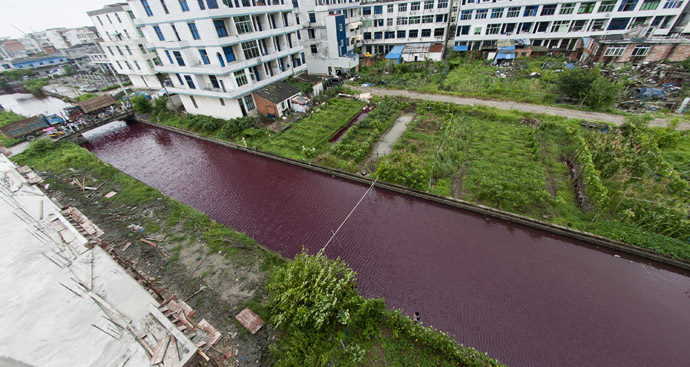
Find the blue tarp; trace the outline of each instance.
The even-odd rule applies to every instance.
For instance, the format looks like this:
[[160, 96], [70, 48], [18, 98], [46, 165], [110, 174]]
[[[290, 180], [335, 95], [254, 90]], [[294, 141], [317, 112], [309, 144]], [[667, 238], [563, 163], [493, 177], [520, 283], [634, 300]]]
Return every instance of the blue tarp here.
[[569, 70], [574, 69], [576, 68], [575, 64], [571, 63], [567, 63], [566, 65], [566, 69]]
[[517, 48], [514, 46], [499, 46], [498, 49], [499, 52], [504, 51], [509, 51], [514, 50]]
[[654, 88], [639, 88], [639, 92], [637, 96], [637, 98], [642, 99], [666, 99], [665, 95], [663, 90]]
[[516, 54], [514, 53], [498, 53], [496, 57], [496, 60], [504, 59], [507, 60], [514, 59], [516, 58]]
[[391, 61], [396, 61], [397, 63], [401, 63], [402, 53], [404, 46], [396, 46], [386, 55], [385, 59]]
[[456, 45], [455, 47], [454, 45], [454, 50], [457, 51], [468, 51], [468, 46], [466, 45]]

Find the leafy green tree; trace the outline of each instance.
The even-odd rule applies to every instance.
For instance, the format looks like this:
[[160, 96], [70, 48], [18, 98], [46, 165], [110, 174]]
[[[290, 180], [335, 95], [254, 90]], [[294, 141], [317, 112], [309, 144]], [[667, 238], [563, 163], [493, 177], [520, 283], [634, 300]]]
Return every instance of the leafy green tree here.
[[154, 100], [153, 105], [153, 110], [155, 114], [159, 114], [167, 109], [168, 97], [162, 96]]
[[26, 89], [33, 94], [41, 94], [41, 88], [49, 84], [47, 78], [43, 78], [41, 79], [26, 80], [23, 84]]
[[616, 100], [620, 94], [621, 88], [619, 84], [601, 76], [598, 68], [593, 69], [575, 68], [561, 73], [556, 82], [559, 91], [564, 95], [574, 100], [579, 101], [596, 110], [602, 110], [611, 106]]
[[143, 96], [139, 95], [138, 96], [134, 96], [130, 98], [131, 103], [133, 108], [137, 113], [142, 114], [150, 113], [151, 112], [153, 108], [151, 102]]

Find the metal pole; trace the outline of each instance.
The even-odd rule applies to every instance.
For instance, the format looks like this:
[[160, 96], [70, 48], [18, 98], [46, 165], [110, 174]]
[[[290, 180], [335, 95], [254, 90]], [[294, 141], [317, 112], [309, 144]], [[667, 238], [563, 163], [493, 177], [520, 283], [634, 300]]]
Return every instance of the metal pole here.
[[110, 64], [111, 63], [106, 63], [106, 64], [108, 68], [115, 78], [117, 82], [120, 87], [121, 91], [122, 91], [124, 96], [128, 95], [127, 94], [123, 85]]

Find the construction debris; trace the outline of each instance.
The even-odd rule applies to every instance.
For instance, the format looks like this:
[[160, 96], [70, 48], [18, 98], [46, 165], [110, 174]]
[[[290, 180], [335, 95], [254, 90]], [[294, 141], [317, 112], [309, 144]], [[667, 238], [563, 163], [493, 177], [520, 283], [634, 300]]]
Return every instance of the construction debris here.
[[117, 194], [117, 192], [113, 191], [112, 191], [108, 192], [108, 193], [104, 195], [104, 198], [108, 199], [111, 198]]
[[248, 308], [246, 308], [237, 315], [235, 317], [239, 322], [253, 334], [255, 334], [263, 325], [263, 321], [261, 318]]

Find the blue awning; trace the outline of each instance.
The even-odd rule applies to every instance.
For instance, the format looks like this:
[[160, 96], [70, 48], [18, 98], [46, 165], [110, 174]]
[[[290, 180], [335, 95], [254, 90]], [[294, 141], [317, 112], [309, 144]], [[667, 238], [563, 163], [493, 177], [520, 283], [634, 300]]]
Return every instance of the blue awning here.
[[456, 45], [455, 47], [454, 45], [454, 50], [457, 51], [468, 51], [468, 46], [466, 45]]
[[498, 49], [499, 53], [501, 51], [508, 51], [517, 49], [514, 47], [516, 46], [499, 46]]
[[388, 60], [395, 60], [399, 62], [401, 58], [403, 49], [404, 49], [404, 46], [396, 46], [386, 55], [385, 59]]
[[516, 54], [514, 53], [498, 53], [496, 57], [497, 60], [502, 59], [511, 60], [509, 59], [514, 59], [516, 58]]

